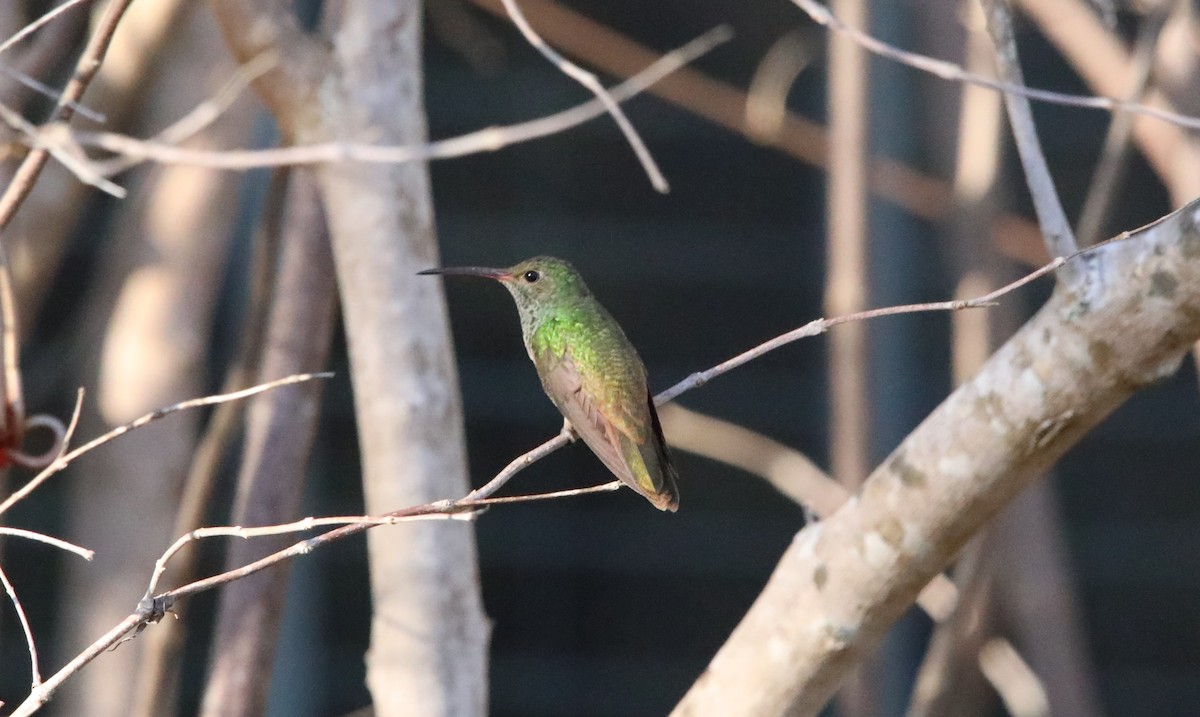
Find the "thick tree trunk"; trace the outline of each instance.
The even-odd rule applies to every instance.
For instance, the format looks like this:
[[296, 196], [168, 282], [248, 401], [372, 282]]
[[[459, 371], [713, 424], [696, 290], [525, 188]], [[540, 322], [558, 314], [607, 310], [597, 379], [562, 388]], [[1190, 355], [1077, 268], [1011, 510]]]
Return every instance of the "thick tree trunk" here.
[[[438, 262], [429, 181], [425, 165], [384, 166], [349, 163], [319, 167], [317, 174], [329, 221], [351, 364], [368, 512], [380, 513], [418, 503], [464, 495], [469, 489], [459, 394], [444, 300], [437, 282], [418, 281], [413, 274]], [[298, 144], [340, 140], [389, 144], [419, 143], [426, 140], [423, 100], [420, 3], [414, 1], [364, 0], [345, 4], [329, 50], [297, 29], [289, 3], [213, 0], [228, 40], [243, 61], [271, 48], [288, 58], [256, 84], [287, 134]], [[377, 715], [483, 715], [486, 711], [488, 625], [482, 611], [473, 527], [467, 522], [420, 522], [374, 531], [368, 536], [374, 613], [367, 677]]]

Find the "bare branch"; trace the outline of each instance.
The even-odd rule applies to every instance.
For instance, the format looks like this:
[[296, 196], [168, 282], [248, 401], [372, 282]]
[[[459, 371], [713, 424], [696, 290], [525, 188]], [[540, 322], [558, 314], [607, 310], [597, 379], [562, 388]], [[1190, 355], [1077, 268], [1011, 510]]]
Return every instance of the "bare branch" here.
[[313, 96], [322, 78], [326, 76], [330, 62], [329, 53], [322, 43], [301, 28], [293, 10], [293, 3], [283, 0], [214, 0], [211, 5], [227, 43], [240, 62], [247, 63], [264, 54], [282, 53], [281, 60], [267, 73], [259, 77], [255, 83], [258, 93], [270, 107], [286, 136], [294, 136], [298, 123], [310, 123], [318, 105]]
[[1020, 83], [1000, 81], [968, 71], [956, 64], [901, 49], [881, 41], [858, 29], [847, 25], [814, 0], [791, 0], [814, 21], [836, 32], [845, 33], [870, 52], [947, 80], [964, 82], [989, 88], [1003, 93], [1054, 104], [1113, 112], [1122, 111], [1154, 118], [1173, 125], [1191, 129], [1200, 129], [1200, 118], [1150, 105], [1101, 96], [1079, 95], [1032, 88]]
[[[284, 386], [320, 378], [330, 378], [332, 373], [310, 373], [290, 376], [235, 392], [192, 399], [153, 411], [121, 426], [117, 427], [79, 447], [64, 453], [39, 474], [0, 503], [0, 515], [29, 494], [50, 477], [59, 472], [77, 458], [127, 433], [164, 417], [180, 411], [242, 399], [270, 390]], [[79, 408], [77, 403], [76, 415], [73, 419], [67, 435], [67, 441], [76, 424]]]
[[[1049, 253], [1053, 256], [1065, 256], [1078, 251], [1078, 245], [1059, 198], [1039, 141], [1028, 98], [1006, 92], [1005, 102], [1014, 136], [1036, 212]], [[1007, 0], [981, 0], [987, 26], [995, 46], [999, 75], [1011, 85], [1024, 85]], [[1064, 273], [1069, 275], [1073, 270], [1069, 269]]]
[[585, 488], [509, 497], [474, 500], [442, 501], [406, 508], [379, 517], [365, 516], [321, 518], [308, 518], [288, 524], [258, 528], [224, 527], [201, 529], [183, 536], [157, 561], [150, 585], [155, 586], [170, 557], [187, 542], [216, 535], [250, 537], [298, 532], [322, 525], [348, 523], [341, 527], [303, 541], [244, 566], [184, 585], [155, 596], [148, 591], [136, 610], [106, 633], [43, 683], [36, 686], [11, 717], [28, 717], [53, 697], [56, 690], [69, 678], [105, 651], [122, 640], [132, 631], [140, 631], [148, 624], [160, 620], [178, 598], [219, 587], [295, 557], [308, 554], [321, 547], [377, 526], [429, 520], [469, 520], [480, 511], [492, 505], [545, 501], [618, 490], [622, 485], [618, 480], [606, 483]]
[[64, 12], [78, 5], [91, 0], [68, 0], [50, 10], [0, 43], [0, 54], [23, 40]]
[[28, 717], [36, 712], [51, 699], [63, 682], [101, 654], [119, 642], [129, 632], [145, 624], [152, 613], [148, 610], [132, 613], [73, 659], [50, 678], [38, 685], [13, 713], [10, 717]]
[[[81, 181], [120, 199], [126, 197], [125, 189], [107, 180], [96, 171], [78, 146], [55, 140], [55, 133], [39, 129], [16, 112], [4, 105], [0, 105], [0, 119], [23, 135], [29, 138], [29, 144], [34, 151], [44, 151], [49, 153]], [[68, 124], [60, 123], [51, 126], [69, 132]]]
[[510, 18], [529, 43], [562, 72], [578, 82], [593, 93], [616, 122], [637, 156], [655, 189], [663, 194], [669, 192], [669, 185], [643, 141], [616, 101], [601, 84], [595, 75], [584, 70], [568, 60], [546, 44], [528, 22], [515, 0], [501, 0]]
[[[114, 133], [96, 132], [74, 132], [65, 127], [45, 126], [40, 131], [46, 144], [74, 144], [102, 149], [125, 157], [118, 163], [103, 165], [102, 174], [119, 171], [148, 160], [166, 164], [182, 164], [237, 171], [276, 166], [295, 166], [336, 162], [358, 162], [396, 164], [455, 157], [491, 151], [564, 131], [606, 113], [605, 103], [593, 100], [579, 106], [538, 119], [502, 127], [490, 127], [463, 135], [419, 145], [385, 146], [340, 142], [259, 150], [196, 150], [177, 147], [171, 141], [142, 140]], [[635, 76], [613, 88], [609, 94], [615, 101], [623, 102], [643, 92], [651, 85], [730, 39], [732, 35], [727, 26], [719, 26], [681, 47], [664, 55]]]
[[[73, 114], [71, 104], [79, 100], [99, 69], [119, 23], [132, 0], [110, 0], [76, 66], [75, 72], [65, 89], [51, 117], [52, 122], [67, 121]], [[0, 231], [6, 228], [19, 207], [28, 195], [48, 158], [49, 154], [45, 148], [36, 148], [27, 156], [18, 169], [13, 179], [0, 197]], [[0, 263], [8, 263], [0, 253]]]
[[52, 537], [38, 532], [3, 526], [0, 526], [0, 535], [7, 535], [15, 537], [19, 537], [44, 543], [78, 555], [89, 561], [93, 559], [95, 552], [64, 540]]
[[[170, 145], [177, 145], [189, 139], [205, 129], [218, 119], [240, 96], [249, 85], [276, 66], [279, 60], [277, 54], [267, 53], [256, 57], [239, 67], [232, 78], [212, 97], [198, 105], [174, 123], [154, 136], [154, 141]], [[100, 176], [113, 176], [144, 162], [144, 158], [123, 156], [107, 161], [95, 162], [95, 169]]]
[[[1077, 225], [1077, 238], [1081, 246], [1089, 246], [1100, 238], [1123, 178], [1133, 133], [1135, 115], [1127, 112], [1118, 112], [1112, 118], [1098, 162]], [[1169, 16], [1172, 5], [1164, 1], [1153, 8], [1141, 22], [1131, 65], [1133, 76], [1126, 96], [1130, 101], [1138, 102], [1145, 96], [1149, 85], [1159, 36]]]
[[2, 567], [0, 567], [0, 581], [16, 612], [25, 637], [31, 666], [31, 691], [36, 689], [41, 683], [41, 677], [39, 667], [39, 662], [36, 645], [28, 619], [14, 588], [8, 578]]

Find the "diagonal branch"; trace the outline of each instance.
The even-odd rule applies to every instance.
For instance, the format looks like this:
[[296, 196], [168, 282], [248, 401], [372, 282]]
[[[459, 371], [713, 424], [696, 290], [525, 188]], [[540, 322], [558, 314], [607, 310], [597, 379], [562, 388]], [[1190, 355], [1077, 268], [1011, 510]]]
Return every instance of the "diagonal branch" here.
[[[1007, 92], [1004, 98], [1014, 136], [1036, 212], [1050, 256], [1064, 256], [1075, 253], [1078, 248], [1072, 229], [1060, 202], [1039, 141], [1028, 98]], [[995, 45], [999, 75], [1011, 85], [1024, 85], [1007, 0], [981, 0], [988, 28]], [[1068, 269], [1064, 277], [1075, 270]]]
[[[50, 118], [51, 122], [67, 121], [73, 114], [73, 104], [79, 101], [100, 68], [117, 27], [132, 0], [110, 0], [76, 66], [75, 72], [63, 92]], [[0, 199], [0, 231], [6, 228], [22, 203], [32, 189], [49, 156], [48, 150], [36, 147], [24, 160]], [[2, 254], [4, 248], [0, 247], [0, 263], [7, 264]]]
[[1088, 251], [1089, 271], [1072, 282], [1060, 281], [1049, 302], [987, 362], [978, 374], [951, 394], [873, 473], [858, 498], [825, 521], [800, 533], [785, 552], [762, 594], [673, 713], [677, 717], [760, 715], [816, 715], [855, 663], [874, 648], [928, 580], [951, 561], [962, 545], [1025, 486], [1138, 389], [1173, 373], [1200, 332], [1200, 204], [1200, 200], [1119, 240]]
[[255, 88], [271, 110], [285, 136], [293, 136], [299, 123], [313, 123], [319, 106], [314, 97], [322, 78], [326, 76], [331, 65], [329, 53], [322, 43], [301, 28], [293, 9], [294, 3], [284, 0], [210, 0], [214, 14], [222, 28], [226, 41], [239, 63], [246, 64], [265, 54], [280, 54], [280, 60], [273, 68], [255, 80]]
[[595, 75], [584, 70], [561, 55], [547, 44], [528, 22], [515, 0], [501, 0], [510, 18], [524, 37], [533, 47], [562, 72], [578, 82], [594, 94], [613, 118], [629, 143], [655, 189], [663, 194], [669, 192], [669, 185], [642, 139], [614, 98], [608, 93]]

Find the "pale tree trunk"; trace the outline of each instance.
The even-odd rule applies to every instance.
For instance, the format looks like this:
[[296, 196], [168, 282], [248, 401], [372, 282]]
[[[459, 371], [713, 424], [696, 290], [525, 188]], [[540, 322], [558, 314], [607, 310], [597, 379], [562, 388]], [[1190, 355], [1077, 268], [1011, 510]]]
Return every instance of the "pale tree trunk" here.
[[[348, 164], [318, 168], [317, 175], [329, 220], [350, 356], [368, 512], [378, 513], [431, 500], [464, 495], [468, 489], [462, 420], [444, 302], [438, 282], [417, 281], [415, 271], [437, 264], [428, 174], [424, 165], [384, 166]], [[213, 1], [234, 52], [244, 61], [269, 48], [281, 52], [286, 60], [257, 84], [287, 136], [301, 144], [335, 139], [392, 144], [423, 142], [426, 137], [422, 92], [420, 4], [367, 0], [345, 4], [332, 35], [332, 51], [299, 30], [286, 2]], [[463, 522], [428, 522], [375, 530], [368, 538], [374, 615], [367, 679], [378, 715], [483, 715], [486, 711], [486, 652], [488, 628], [482, 611], [473, 528]]]

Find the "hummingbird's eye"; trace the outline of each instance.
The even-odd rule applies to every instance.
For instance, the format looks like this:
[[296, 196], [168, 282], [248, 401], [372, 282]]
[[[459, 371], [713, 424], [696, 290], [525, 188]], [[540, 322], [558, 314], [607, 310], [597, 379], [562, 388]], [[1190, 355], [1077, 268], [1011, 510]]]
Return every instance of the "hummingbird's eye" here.
[[523, 274], [523, 279], [528, 283], [534, 283], [538, 281], [541, 277], [540, 271], [533, 270], [529, 270]]

